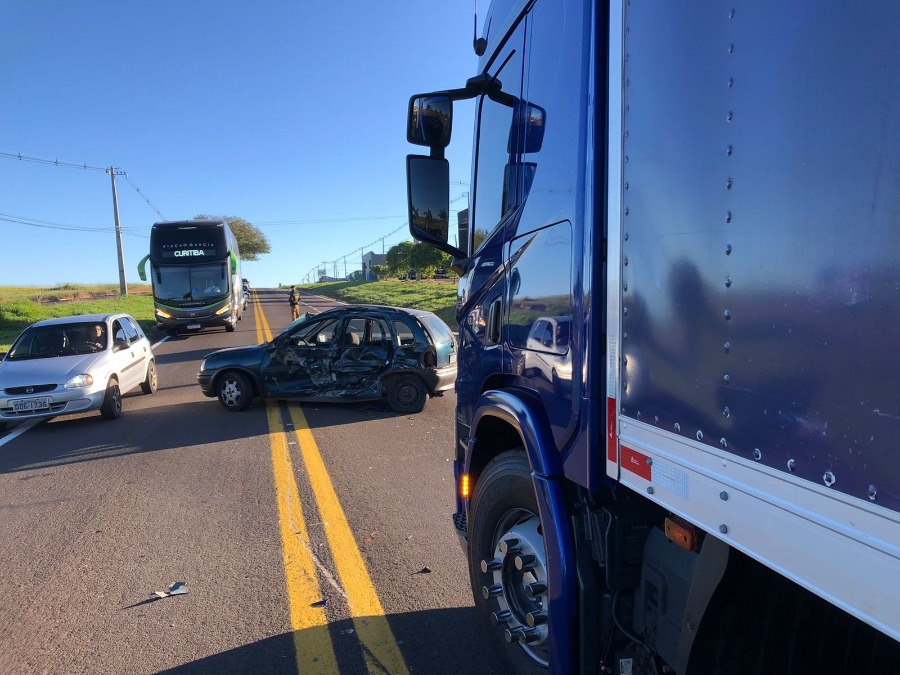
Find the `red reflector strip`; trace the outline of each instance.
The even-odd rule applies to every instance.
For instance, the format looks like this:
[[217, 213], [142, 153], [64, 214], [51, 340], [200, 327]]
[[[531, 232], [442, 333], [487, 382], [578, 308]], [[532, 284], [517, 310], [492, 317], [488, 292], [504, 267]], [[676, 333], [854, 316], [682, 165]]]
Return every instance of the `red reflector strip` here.
[[616, 400], [613, 398], [607, 398], [607, 459], [612, 462], [616, 462], [618, 458], [618, 440], [616, 434], [616, 413], [617, 415]]
[[635, 474], [648, 481], [652, 481], [652, 468], [648, 461], [650, 458], [623, 445], [621, 447], [621, 467]]

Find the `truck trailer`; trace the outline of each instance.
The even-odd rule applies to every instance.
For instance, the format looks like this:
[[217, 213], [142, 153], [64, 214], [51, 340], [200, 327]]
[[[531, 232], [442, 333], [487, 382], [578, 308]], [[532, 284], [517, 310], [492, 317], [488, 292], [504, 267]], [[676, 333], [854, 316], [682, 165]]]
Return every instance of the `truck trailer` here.
[[[406, 158], [412, 236], [452, 255], [459, 280], [454, 523], [468, 560], [476, 613], [510, 672], [649, 674], [900, 673], [900, 307], [900, 4], [891, 2], [652, 0], [494, 0], [472, 41], [479, 65], [471, 80], [410, 98], [406, 140], [429, 150]], [[450, 244], [449, 165], [443, 154], [453, 135], [453, 102], [474, 99], [475, 117], [470, 203], [456, 246]]]

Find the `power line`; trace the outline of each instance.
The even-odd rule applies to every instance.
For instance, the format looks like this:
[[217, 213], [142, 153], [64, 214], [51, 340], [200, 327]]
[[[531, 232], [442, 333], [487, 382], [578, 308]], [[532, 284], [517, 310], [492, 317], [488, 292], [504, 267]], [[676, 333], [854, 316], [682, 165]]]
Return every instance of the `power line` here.
[[100, 167], [89, 165], [85, 163], [80, 164], [76, 163], [61, 161], [57, 159], [53, 160], [39, 158], [27, 156], [20, 153], [14, 153], [0, 152], [0, 157], [4, 157], [21, 161], [55, 166], [67, 168], [74, 168], [89, 171], [106, 171], [108, 167]]
[[150, 201], [141, 191], [128, 175], [126, 172], [124, 175], [126, 179], [129, 183], [135, 190], [146, 202], [160, 217], [161, 219], [166, 220], [162, 213], [153, 205]]
[[[52, 160], [28, 156], [19, 153], [0, 152], [1, 157], [27, 162], [60, 167], [80, 169], [88, 171], [101, 171], [108, 172], [110, 167], [101, 167], [80, 163], [61, 161], [57, 159]], [[147, 196], [142, 192], [124, 170], [115, 174], [124, 176], [131, 186], [160, 217], [164, 220], [166, 219], [157, 208], [152, 204]]]

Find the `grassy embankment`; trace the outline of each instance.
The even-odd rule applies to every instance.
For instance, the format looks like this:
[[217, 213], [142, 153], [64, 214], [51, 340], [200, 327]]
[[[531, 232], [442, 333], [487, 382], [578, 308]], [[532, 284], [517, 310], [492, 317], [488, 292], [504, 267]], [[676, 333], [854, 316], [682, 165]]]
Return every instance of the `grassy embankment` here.
[[124, 312], [133, 316], [147, 332], [155, 326], [153, 304], [150, 286], [137, 284], [129, 285], [129, 295], [119, 296], [118, 284], [106, 284], [86, 285], [64, 284], [48, 288], [32, 287], [0, 287], [0, 352], [6, 352], [15, 338], [24, 328], [37, 321], [57, 317], [109, 312]]
[[[50, 318], [108, 312], [124, 312], [132, 315], [147, 332], [156, 327], [150, 285], [131, 284], [127, 296], [119, 296], [117, 284], [78, 285], [65, 284], [48, 288], [30, 287], [0, 287], [0, 352], [5, 352], [19, 333], [31, 323]], [[369, 303], [425, 309], [436, 313], [450, 326], [455, 326], [456, 283], [442, 281], [405, 281], [389, 280], [377, 282], [341, 282], [301, 285], [297, 288], [352, 303]]]
[[455, 282], [426, 280], [412, 281], [385, 280], [374, 282], [330, 282], [304, 285], [298, 284], [299, 289], [337, 299], [350, 303], [364, 303], [396, 306], [427, 310], [435, 313], [451, 327], [456, 325], [455, 310], [457, 294], [457, 287]]

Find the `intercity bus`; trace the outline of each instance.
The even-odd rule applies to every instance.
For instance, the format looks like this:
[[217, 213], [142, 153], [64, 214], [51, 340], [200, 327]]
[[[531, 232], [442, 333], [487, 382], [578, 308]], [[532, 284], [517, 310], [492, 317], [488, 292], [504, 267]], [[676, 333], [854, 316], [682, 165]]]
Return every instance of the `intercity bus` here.
[[155, 223], [151, 229], [150, 252], [138, 265], [140, 280], [147, 281], [146, 264], [149, 259], [151, 270], [150, 276], [153, 292], [157, 325], [172, 335], [185, 331], [194, 331], [205, 327], [224, 326], [227, 332], [234, 331], [237, 321], [242, 318], [243, 302], [239, 248], [236, 240], [227, 223], [221, 220], [193, 220]]

